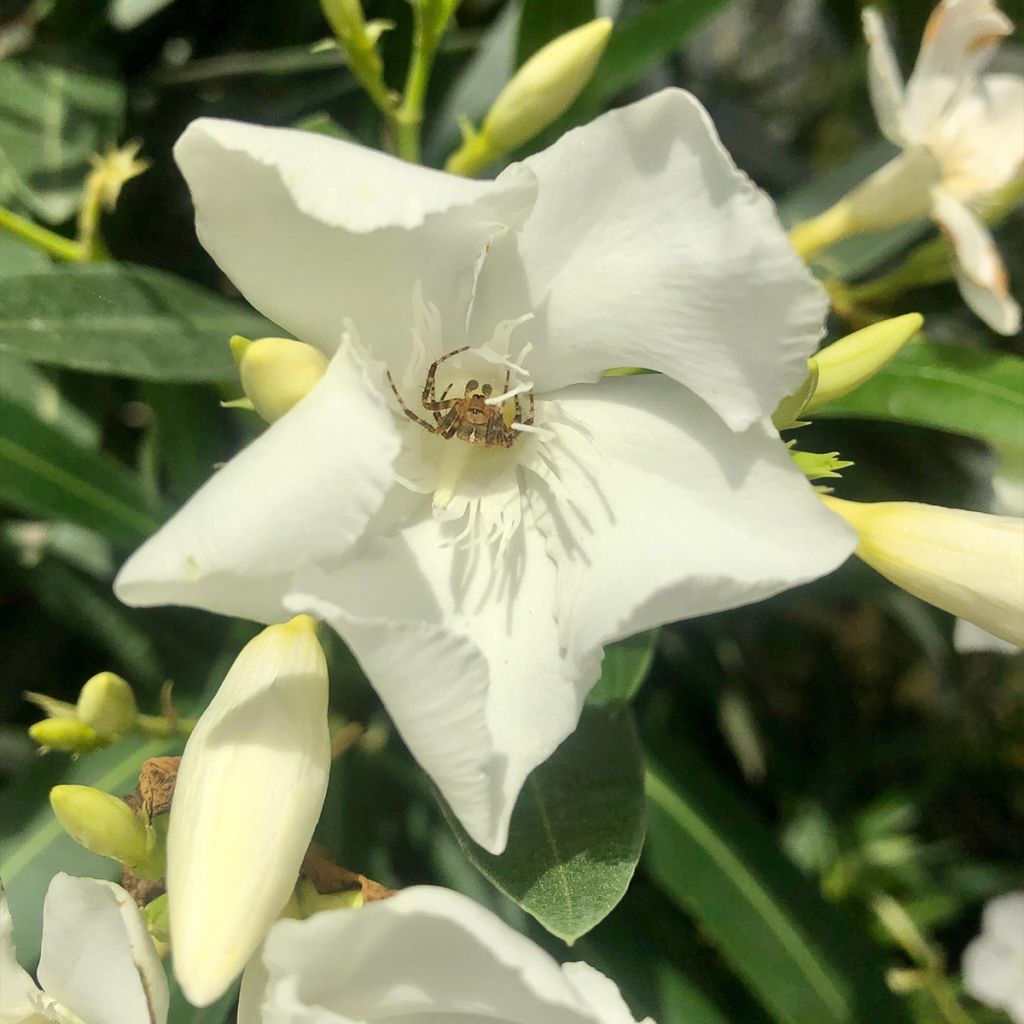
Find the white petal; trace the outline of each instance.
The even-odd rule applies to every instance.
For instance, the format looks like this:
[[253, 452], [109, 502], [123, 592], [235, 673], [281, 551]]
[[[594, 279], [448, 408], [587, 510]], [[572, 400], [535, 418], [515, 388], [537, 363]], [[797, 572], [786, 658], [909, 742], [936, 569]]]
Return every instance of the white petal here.
[[360, 536], [394, 480], [392, 466], [400, 447], [395, 421], [377, 384], [372, 379], [363, 359], [348, 344], [334, 357], [323, 379], [294, 408], [219, 470], [175, 516], [130, 558], [114, 583], [118, 598], [132, 605], [181, 604], [268, 622], [282, 617], [281, 599], [292, 573], [306, 562], [343, 554]]
[[163, 968], [134, 899], [117, 884], [88, 878], [76, 878], [60, 873], [51, 880], [44, 904], [43, 936], [38, 976], [44, 991], [90, 1024], [165, 1024], [168, 1010], [169, 994]]
[[940, 130], [929, 144], [943, 165], [943, 188], [952, 195], [966, 202], [982, 199], [1011, 182], [1021, 171], [1024, 164], [1024, 76], [1008, 74], [985, 75], [975, 89], [965, 95], [945, 119]]
[[1002, 1008], [1020, 985], [1020, 965], [1010, 956], [1005, 948], [987, 935], [981, 935], [972, 940], [965, 949], [962, 962], [964, 988], [970, 995], [989, 1006]]
[[1024, 646], [1024, 519], [907, 502], [858, 503], [827, 497], [826, 503], [853, 524], [859, 533], [858, 556], [897, 585], [925, 601], [974, 623], [1017, 646]]
[[[562, 964], [562, 971], [574, 988], [593, 1011], [599, 1024], [637, 1024], [615, 983], [587, 963], [580, 961]], [[654, 1024], [650, 1017], [640, 1024]]]
[[28, 973], [18, 964], [13, 936], [13, 922], [5, 892], [0, 885], [0, 1024], [20, 1024], [32, 1015], [33, 1009], [31, 997], [39, 991]]
[[954, 649], [960, 653], [989, 652], [1011, 655], [1019, 651], [1018, 647], [984, 630], [973, 623], [963, 619], [958, 619], [955, 624], [953, 638]]
[[551, 956], [472, 900], [451, 891], [430, 887], [415, 887], [357, 910], [324, 912], [302, 922], [281, 921], [268, 936], [264, 956], [270, 974], [269, 1001], [276, 1011], [290, 1010], [298, 1021], [300, 1007], [320, 1008], [351, 1021], [425, 1020], [519, 1022], [533, 1024], [611, 1024], [611, 1019], [596, 1017]]
[[168, 842], [168, 895], [175, 973], [189, 1001], [202, 1007], [217, 999], [239, 973], [287, 902], [322, 808], [330, 762], [330, 744], [327, 720], [328, 682], [326, 664], [311, 621], [304, 617], [265, 630], [244, 648], [188, 740], [178, 773], [172, 805]]
[[574, 665], [562, 658], [554, 615], [555, 570], [534, 523], [526, 518], [501, 558], [485, 547], [474, 555], [449, 543], [462, 524], [439, 523], [427, 513], [414, 518], [405, 528], [364, 547], [359, 557], [332, 573], [307, 573], [305, 595], [295, 597], [294, 608], [306, 608], [331, 622], [356, 654], [410, 750], [441, 790], [452, 809], [472, 837], [492, 853], [503, 850], [513, 806], [527, 775], [575, 728], [585, 694], [598, 675], [598, 652], [584, 665]]
[[868, 7], [862, 11], [863, 31], [868, 44], [868, 69], [870, 96], [875, 116], [882, 134], [897, 145], [903, 146], [906, 142], [902, 122], [904, 93], [903, 81], [884, 20], [876, 8]]
[[910, 138], [920, 142], [965, 91], [969, 91], [1002, 39], [1012, 31], [1012, 21], [990, 0], [941, 0], [927, 22], [915, 68], [907, 84], [905, 118], [906, 131]]
[[856, 543], [852, 530], [824, 508], [770, 426], [757, 424], [741, 435], [726, 429], [704, 404], [664, 377], [642, 376], [604, 380], [600, 385], [571, 388], [559, 396], [559, 404], [573, 429], [559, 429], [551, 461], [567, 498], [552, 494], [544, 526], [558, 567], [558, 594], [563, 646], [582, 653], [657, 624], [734, 607], [759, 600], [830, 572], [847, 558]]
[[525, 161], [540, 181], [539, 197], [519, 240], [519, 259], [487, 259], [482, 270], [474, 306], [474, 333], [486, 337], [494, 323], [534, 310], [536, 318], [518, 328], [516, 337], [535, 341], [529, 364], [539, 394], [579, 381], [595, 381], [604, 370], [625, 364], [659, 370], [684, 383], [702, 397], [736, 430], [770, 414], [780, 398], [798, 386], [821, 331], [828, 300], [788, 244], [771, 201], [738, 171], [718, 139], [707, 113], [691, 95], [671, 88], [569, 132], [546, 151]]
[[175, 147], [175, 156], [192, 191], [200, 240], [231, 280], [257, 309], [304, 341], [332, 352], [341, 339], [343, 317], [350, 317], [374, 354], [392, 364], [388, 353], [408, 347], [414, 285], [419, 281], [453, 330], [462, 322], [472, 283], [475, 261], [501, 225], [519, 226], [529, 209], [536, 186], [529, 173], [518, 168], [494, 182], [472, 181], [406, 163], [373, 150], [311, 133], [202, 118], [189, 126]]
[[858, 231], [878, 230], [928, 217], [932, 206], [930, 190], [940, 182], [942, 169], [932, 153], [923, 147], [914, 146], [899, 154], [868, 177], [847, 196], [844, 202]]
[[1003, 335], [1013, 335], [1019, 331], [1021, 323], [1021, 310], [1011, 294], [1004, 265], [990, 233], [978, 216], [943, 190], [936, 189], [933, 195], [933, 217], [953, 248], [959, 288], [967, 305], [994, 330]]
[[1019, 959], [1024, 957], [1024, 891], [1015, 891], [993, 899], [986, 905], [983, 913], [982, 924], [983, 933], [999, 942], [1014, 956]]

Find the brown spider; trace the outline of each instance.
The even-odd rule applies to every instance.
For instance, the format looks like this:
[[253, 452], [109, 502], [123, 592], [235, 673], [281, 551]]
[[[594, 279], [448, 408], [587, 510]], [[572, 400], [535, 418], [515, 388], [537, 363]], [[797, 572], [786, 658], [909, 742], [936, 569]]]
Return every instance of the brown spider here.
[[[470, 349], [467, 345], [444, 354], [432, 363], [428, 371], [421, 398], [423, 408], [433, 413], [435, 423], [431, 424], [408, 407], [400, 395], [389, 370], [387, 377], [392, 390], [406, 416], [429, 432], [445, 439], [457, 438], [482, 447], [512, 447], [520, 433], [512, 424], [532, 425], [535, 417], [535, 405], [533, 393], [529, 392], [529, 414], [525, 419], [519, 395], [513, 395], [515, 414], [511, 424], [506, 423], [502, 403], [489, 405], [486, 400], [493, 394], [492, 384], [480, 385], [479, 381], [472, 379], [468, 381], [462, 398], [447, 398], [452, 385], [446, 387], [440, 398], [436, 399], [436, 373], [441, 363]], [[508, 393], [511, 372], [506, 368], [504, 388]]]

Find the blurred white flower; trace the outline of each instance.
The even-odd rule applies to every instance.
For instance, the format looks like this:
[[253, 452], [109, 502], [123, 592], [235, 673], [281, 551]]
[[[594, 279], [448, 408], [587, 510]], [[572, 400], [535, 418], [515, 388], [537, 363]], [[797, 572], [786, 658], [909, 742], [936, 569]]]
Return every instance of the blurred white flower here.
[[1007, 336], [1020, 330], [1021, 309], [1010, 294], [1004, 265], [978, 209], [985, 199], [1020, 175], [1024, 164], [1024, 76], [1009, 74], [981, 74], [1003, 37], [1012, 32], [1012, 23], [992, 0], [941, 0], [926, 25], [915, 68], [905, 86], [880, 13], [870, 6], [863, 11], [864, 30], [869, 46], [869, 80], [872, 103], [881, 132], [904, 151], [847, 197], [851, 214], [862, 229], [931, 216], [953, 246], [960, 290], [969, 307], [993, 329]]
[[428, 886], [406, 889], [389, 898], [357, 909], [321, 912], [304, 921], [281, 921], [272, 928], [260, 957], [251, 963], [243, 977], [238, 1024], [329, 1022], [443, 1021], [447, 1024], [476, 1024], [485, 1020], [497, 1024], [637, 1024], [614, 983], [584, 962], [559, 965], [550, 955], [474, 901], [449, 890]]
[[60, 872], [52, 879], [45, 899], [41, 953], [38, 969], [39, 987], [17, 962], [13, 936], [13, 924], [5, 895], [0, 888], [0, 1024], [83, 1024], [164, 1024], [167, 1018], [169, 998], [164, 969], [133, 898], [118, 885], [97, 879], [72, 877]]
[[[115, 587], [130, 605], [178, 603], [267, 622], [305, 611], [329, 621], [355, 653], [409, 747], [475, 840], [494, 853], [504, 848], [513, 805], [527, 775], [571, 733], [599, 672], [603, 645], [658, 624], [756, 601], [833, 570], [853, 548], [852, 532], [819, 502], [767, 420], [779, 401], [803, 381], [828, 302], [791, 249], [769, 200], [733, 166], [700, 105], [684, 91], [667, 90], [568, 133], [548, 150], [485, 182], [458, 178], [320, 135], [205, 119], [188, 127], [175, 153], [191, 188], [202, 242], [252, 304], [299, 339], [333, 356], [319, 384], [225, 467], [124, 566]], [[601, 379], [608, 368], [633, 365], [661, 373]]]
[[265, 629], [243, 649], [190, 736], [179, 767], [171, 807], [167, 846], [167, 887], [175, 976], [192, 1004], [204, 1007], [220, 996], [240, 972], [290, 898], [323, 804], [330, 765], [327, 666], [311, 619], [301, 615], [290, 622]]
[[969, 994], [988, 1006], [1005, 1011], [1016, 1024], [1024, 1024], [1024, 891], [1017, 891], [995, 898], [987, 904], [983, 912], [981, 933], [968, 944], [963, 955], [962, 967], [964, 987]]

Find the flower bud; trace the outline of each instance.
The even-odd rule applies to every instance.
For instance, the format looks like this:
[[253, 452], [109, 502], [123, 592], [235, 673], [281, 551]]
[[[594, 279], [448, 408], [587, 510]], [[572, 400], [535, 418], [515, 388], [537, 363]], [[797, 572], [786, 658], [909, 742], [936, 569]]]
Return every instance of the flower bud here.
[[76, 718], [53, 717], [35, 723], [28, 728], [29, 737], [45, 749], [78, 755], [90, 752], [106, 745], [107, 741], [92, 728]]
[[290, 899], [323, 804], [330, 764], [330, 739], [327, 715], [328, 682], [326, 663], [312, 618], [299, 616], [289, 622], [265, 629], [244, 648], [189, 738], [178, 770], [170, 815], [167, 885], [175, 972], [184, 993], [192, 1004], [203, 1007], [217, 999], [238, 975]]
[[67, 833], [78, 843], [95, 854], [110, 858], [129, 868], [141, 878], [159, 878], [163, 873], [163, 858], [156, 846], [154, 833], [140, 820], [123, 800], [91, 787], [79, 785], [58, 785], [50, 791], [50, 802], [56, 816]]
[[817, 384], [801, 411], [807, 412], [838, 398], [858, 388], [893, 359], [899, 351], [920, 329], [924, 318], [915, 312], [876, 323], [847, 336], [822, 349], [811, 358], [811, 372], [817, 374]]
[[313, 346], [293, 340], [280, 338], [264, 338], [253, 342], [236, 335], [231, 340], [231, 348], [239, 368], [243, 390], [261, 417], [270, 423], [280, 418], [311, 390], [324, 374], [328, 363], [327, 357]]
[[129, 731], [136, 722], [138, 711], [132, 687], [122, 678], [111, 672], [102, 672], [88, 679], [80, 691], [76, 707], [78, 719], [105, 739], [114, 739]]
[[448, 161], [447, 170], [459, 174], [475, 174], [502, 155], [525, 143], [550, 125], [568, 109], [589, 81], [605, 49], [613, 24], [610, 18], [598, 18], [561, 35], [540, 49], [526, 61], [500, 93], [486, 116], [480, 134], [464, 127], [466, 137], [462, 146]]
[[992, 634], [1018, 646], [1024, 646], [1024, 519], [906, 502], [858, 503], [826, 496], [821, 499], [858, 531], [859, 543], [855, 553], [892, 582], [921, 599], [982, 627]]

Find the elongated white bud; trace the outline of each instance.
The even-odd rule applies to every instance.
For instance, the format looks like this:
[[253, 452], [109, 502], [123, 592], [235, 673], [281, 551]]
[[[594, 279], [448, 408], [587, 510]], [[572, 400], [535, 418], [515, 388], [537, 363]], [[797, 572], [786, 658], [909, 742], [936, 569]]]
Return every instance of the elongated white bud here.
[[845, 518], [858, 531], [859, 543], [856, 554], [892, 582], [925, 601], [979, 625], [992, 634], [1018, 646], [1024, 645], [1024, 519], [906, 502], [858, 503], [826, 496], [822, 498], [831, 509]]
[[330, 760], [330, 742], [327, 718], [328, 684], [326, 662], [311, 618], [302, 615], [287, 623], [267, 628], [244, 648], [188, 740], [178, 772], [171, 809], [167, 877], [171, 941], [176, 976], [186, 997], [196, 1006], [207, 1006], [225, 991], [263, 939], [289, 899], [325, 797]]

